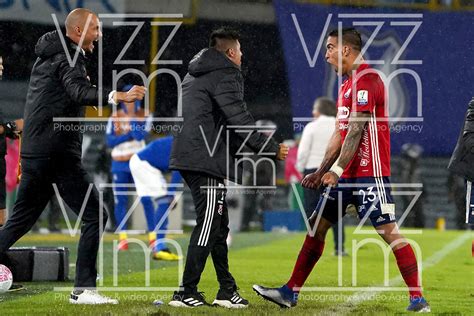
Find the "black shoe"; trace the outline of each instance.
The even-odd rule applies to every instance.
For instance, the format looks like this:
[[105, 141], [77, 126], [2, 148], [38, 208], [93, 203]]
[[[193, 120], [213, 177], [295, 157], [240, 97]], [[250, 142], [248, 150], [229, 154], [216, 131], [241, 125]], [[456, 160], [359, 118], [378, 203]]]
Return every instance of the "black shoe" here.
[[173, 295], [172, 299], [169, 303], [170, 306], [177, 307], [188, 307], [192, 308], [206, 306], [211, 306], [205, 300], [205, 298], [202, 292], [188, 293], [175, 291]]
[[249, 303], [248, 300], [247, 300], [240, 296], [240, 295], [237, 290], [234, 290], [228, 291], [220, 289], [217, 294], [215, 299], [212, 304], [212, 305], [217, 306], [219, 306], [227, 308], [247, 308]]
[[23, 290], [26, 288], [23, 285], [19, 284], [12, 284], [8, 291], [9, 292], [13, 292]]

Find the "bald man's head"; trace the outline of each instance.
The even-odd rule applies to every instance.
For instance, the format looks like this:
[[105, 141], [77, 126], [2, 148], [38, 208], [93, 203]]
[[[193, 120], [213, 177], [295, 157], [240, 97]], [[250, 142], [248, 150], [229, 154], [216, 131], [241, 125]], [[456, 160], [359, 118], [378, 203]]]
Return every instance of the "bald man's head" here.
[[66, 31], [66, 35], [74, 42], [79, 45], [86, 51], [91, 53], [94, 48], [93, 42], [98, 40], [102, 35], [100, 28], [100, 23], [98, 18], [96, 14], [88, 9], [83, 8], [79, 8], [70, 12], [66, 19], [65, 23]]

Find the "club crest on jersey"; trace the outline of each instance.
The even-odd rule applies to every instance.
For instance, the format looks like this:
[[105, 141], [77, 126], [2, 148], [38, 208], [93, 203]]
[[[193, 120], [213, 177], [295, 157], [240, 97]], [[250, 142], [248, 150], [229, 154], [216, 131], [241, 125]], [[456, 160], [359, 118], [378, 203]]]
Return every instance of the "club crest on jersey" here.
[[357, 92], [357, 105], [367, 105], [368, 103], [368, 91], [366, 90], [360, 90], [358, 91]]
[[344, 98], [348, 99], [350, 97], [351, 89], [350, 87], [347, 92], [344, 94]]

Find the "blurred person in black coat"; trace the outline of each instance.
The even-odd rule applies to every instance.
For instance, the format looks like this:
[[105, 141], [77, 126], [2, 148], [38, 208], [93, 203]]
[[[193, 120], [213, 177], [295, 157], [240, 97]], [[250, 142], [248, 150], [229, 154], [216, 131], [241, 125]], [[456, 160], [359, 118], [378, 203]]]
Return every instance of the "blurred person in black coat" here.
[[463, 177], [466, 181], [466, 196], [465, 223], [469, 224], [473, 229], [474, 223], [474, 190], [472, 190], [472, 182], [474, 182], [474, 97], [469, 103], [464, 124], [460, 134], [455, 148], [448, 166], [448, 169], [452, 172]]
[[[2, 110], [5, 105], [2, 104], [0, 107], [0, 227], [5, 224], [6, 216], [6, 185], [5, 181], [6, 171], [6, 167], [5, 156], [7, 152], [6, 147], [6, 138], [17, 139], [21, 131], [23, 123], [23, 120], [10, 121], [6, 121]], [[0, 80], [2, 79], [4, 67], [3, 66], [3, 58], [4, 57], [0, 56]]]

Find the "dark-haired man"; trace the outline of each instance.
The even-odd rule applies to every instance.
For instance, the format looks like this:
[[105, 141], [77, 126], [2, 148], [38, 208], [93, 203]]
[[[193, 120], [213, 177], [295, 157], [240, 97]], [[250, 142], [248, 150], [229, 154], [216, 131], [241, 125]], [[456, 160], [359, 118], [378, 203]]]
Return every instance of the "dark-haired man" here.
[[[241, 184], [241, 170], [236, 171], [234, 159], [243, 142], [255, 152], [266, 152], [274, 158], [282, 160], [287, 156], [288, 147], [282, 144], [278, 145], [275, 141], [256, 131], [254, 119], [247, 110], [243, 97], [243, 80], [240, 67], [242, 53], [240, 48], [239, 33], [222, 27], [211, 34], [209, 48], [201, 50], [191, 61], [182, 85], [183, 97], [183, 131], [175, 137], [170, 160], [170, 169], [179, 170], [183, 178], [191, 190], [197, 215], [196, 223], [191, 236], [182, 283], [182, 291], [175, 292], [169, 305], [179, 307], [196, 307], [208, 305], [202, 294], [196, 290], [209, 253], [211, 254], [220, 288], [213, 304], [229, 308], [245, 308], [249, 303], [237, 293], [237, 284], [228, 269], [228, 251], [226, 240], [229, 230], [228, 226], [229, 222], [227, 206], [225, 201], [226, 189], [224, 183], [225, 178]], [[248, 127], [249, 133], [234, 133], [228, 126]]]
[[[311, 228], [316, 224], [315, 236], [307, 235], [298, 257], [290, 280], [280, 288], [267, 288], [257, 285], [253, 287], [257, 294], [283, 307], [291, 307], [296, 305], [299, 291], [323, 252], [326, 234], [329, 228], [338, 221], [340, 212], [344, 216], [348, 205], [352, 204], [357, 207], [359, 218], [370, 220], [384, 241], [391, 247], [403, 278], [409, 289], [410, 299], [409, 311], [424, 312], [430, 311], [430, 307], [422, 295], [419, 280], [417, 262], [413, 249], [399, 232], [395, 217], [395, 209], [390, 191], [390, 137], [388, 125], [388, 109], [386, 104], [384, 83], [376, 72], [369, 67], [360, 54], [362, 45], [361, 36], [354, 28], [343, 29], [341, 34], [336, 30], [329, 33], [326, 44], [327, 51], [325, 57], [327, 62], [333, 66], [338, 74], [346, 77], [339, 92], [337, 103], [338, 112], [335, 131], [327, 147], [325, 156], [318, 170], [314, 173], [308, 175], [301, 181], [304, 187], [316, 189], [322, 185], [329, 186], [324, 191], [310, 220]], [[342, 45], [339, 45], [338, 36], [342, 36]]]

